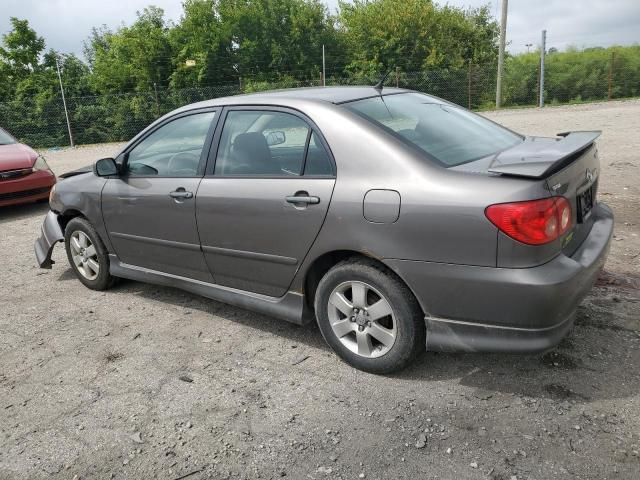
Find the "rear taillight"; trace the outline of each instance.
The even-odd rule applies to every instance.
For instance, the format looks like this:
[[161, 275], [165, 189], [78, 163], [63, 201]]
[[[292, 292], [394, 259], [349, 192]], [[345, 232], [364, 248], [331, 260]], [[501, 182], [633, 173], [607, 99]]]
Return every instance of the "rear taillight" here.
[[508, 236], [523, 243], [533, 245], [541, 245], [554, 241], [568, 231], [572, 225], [571, 207], [567, 199], [563, 197], [558, 196], [539, 200], [497, 204], [486, 207], [485, 214], [492, 223]]

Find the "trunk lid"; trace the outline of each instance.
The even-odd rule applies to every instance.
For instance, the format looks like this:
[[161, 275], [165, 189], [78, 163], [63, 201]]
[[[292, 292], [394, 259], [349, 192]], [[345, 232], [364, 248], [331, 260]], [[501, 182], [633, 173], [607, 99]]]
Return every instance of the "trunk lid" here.
[[595, 206], [600, 168], [595, 141], [601, 132], [570, 132], [559, 134], [558, 138], [528, 137], [523, 143], [496, 156], [488, 168], [488, 172], [511, 176], [542, 180], [546, 182], [550, 195], [566, 197], [571, 206], [573, 227], [564, 235], [555, 247], [570, 257], [582, 243], [590, 231], [593, 224], [591, 209]]
[[596, 147], [593, 143], [574, 157], [570, 163], [560, 170], [550, 175], [546, 180], [551, 194], [564, 196], [571, 203], [572, 217], [574, 228], [567, 233], [562, 240], [561, 249], [566, 255], [571, 256], [582, 243], [590, 231], [593, 224], [591, 213], [592, 208], [596, 206], [600, 166]]
[[560, 133], [557, 138], [537, 137], [526, 137], [523, 142], [494, 156], [455, 168], [455, 170], [520, 178], [524, 181], [543, 182], [550, 196], [564, 196], [571, 204], [572, 223], [573, 227], [559, 239], [549, 244], [538, 246], [525, 245], [503, 235], [498, 250], [498, 263], [504, 266], [531, 266], [548, 260], [562, 251], [566, 255], [571, 256], [582, 243], [594, 225], [590, 214], [591, 209], [595, 206], [600, 168], [595, 141], [601, 133], [596, 131]]

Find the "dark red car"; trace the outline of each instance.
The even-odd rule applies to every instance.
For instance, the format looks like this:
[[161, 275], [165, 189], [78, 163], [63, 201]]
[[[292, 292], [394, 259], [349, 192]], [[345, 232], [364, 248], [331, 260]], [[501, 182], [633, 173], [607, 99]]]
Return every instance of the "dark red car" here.
[[56, 182], [56, 178], [43, 157], [26, 145], [20, 143], [0, 127], [0, 207], [43, 200], [48, 198], [50, 190]]

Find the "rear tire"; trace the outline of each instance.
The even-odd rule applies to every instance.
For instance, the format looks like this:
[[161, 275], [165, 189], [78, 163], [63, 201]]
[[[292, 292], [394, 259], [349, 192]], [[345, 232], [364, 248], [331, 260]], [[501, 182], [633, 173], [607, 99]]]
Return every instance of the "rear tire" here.
[[99, 291], [109, 289], [115, 282], [115, 278], [109, 274], [109, 259], [107, 250], [94, 228], [85, 218], [77, 217], [70, 220], [65, 229], [65, 248], [70, 265], [80, 282], [90, 289]]
[[426, 331], [423, 313], [413, 294], [400, 279], [381, 265], [369, 259], [348, 259], [331, 268], [320, 281], [316, 292], [314, 304], [318, 324], [324, 338], [339, 357], [357, 369], [378, 374], [387, 374], [404, 368], [426, 349]]

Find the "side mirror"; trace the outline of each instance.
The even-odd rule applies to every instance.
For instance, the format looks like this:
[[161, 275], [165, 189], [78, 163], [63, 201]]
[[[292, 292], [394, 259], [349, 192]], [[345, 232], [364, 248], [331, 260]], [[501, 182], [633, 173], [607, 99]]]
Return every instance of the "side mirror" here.
[[266, 139], [268, 146], [280, 145], [286, 142], [286, 136], [284, 131], [271, 131], [266, 135]]
[[113, 158], [103, 158], [96, 161], [93, 169], [95, 174], [100, 177], [104, 177], [118, 175], [118, 166]]

